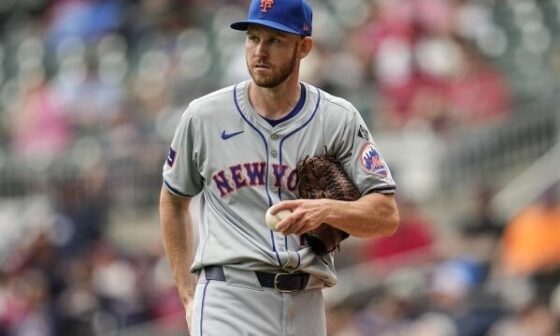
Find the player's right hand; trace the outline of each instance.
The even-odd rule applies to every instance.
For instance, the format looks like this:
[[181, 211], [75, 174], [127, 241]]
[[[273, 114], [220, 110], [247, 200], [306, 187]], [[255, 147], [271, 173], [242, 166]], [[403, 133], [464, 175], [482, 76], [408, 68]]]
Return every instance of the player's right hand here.
[[332, 208], [332, 200], [324, 199], [298, 199], [296, 200], [288, 200], [282, 201], [274, 206], [274, 211], [280, 211], [286, 209], [292, 211], [292, 214], [288, 216], [278, 223], [276, 227], [277, 231], [285, 235], [293, 234], [300, 235], [317, 228], [324, 222], [326, 222], [327, 217]]

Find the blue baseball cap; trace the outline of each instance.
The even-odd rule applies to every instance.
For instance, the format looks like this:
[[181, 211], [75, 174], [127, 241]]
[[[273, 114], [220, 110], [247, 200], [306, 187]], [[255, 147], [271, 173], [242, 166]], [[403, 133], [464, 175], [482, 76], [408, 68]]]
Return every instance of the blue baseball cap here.
[[250, 6], [247, 19], [245, 20], [232, 23], [230, 27], [236, 30], [246, 31], [250, 23], [261, 25], [285, 32], [302, 36], [311, 36], [312, 30], [312, 7], [304, 0], [252, 0]]

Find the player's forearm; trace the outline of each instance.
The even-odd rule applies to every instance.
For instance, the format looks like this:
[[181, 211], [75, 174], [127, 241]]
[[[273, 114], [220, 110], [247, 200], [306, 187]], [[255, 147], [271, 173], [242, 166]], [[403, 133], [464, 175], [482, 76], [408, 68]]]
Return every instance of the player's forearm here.
[[194, 243], [192, 225], [188, 210], [190, 199], [172, 195], [164, 187], [161, 192], [160, 203], [160, 221], [165, 250], [175, 281], [176, 285], [182, 301], [186, 306], [193, 297], [196, 280], [194, 275], [190, 273], [190, 267], [193, 261], [193, 255]]
[[362, 197], [356, 201], [348, 202], [332, 200], [332, 204], [329, 205], [330, 209], [324, 221], [342, 230], [353, 236], [366, 238], [375, 236], [390, 235], [396, 231], [399, 223], [399, 215], [396, 203], [393, 195], [387, 195], [376, 193], [372, 193]]

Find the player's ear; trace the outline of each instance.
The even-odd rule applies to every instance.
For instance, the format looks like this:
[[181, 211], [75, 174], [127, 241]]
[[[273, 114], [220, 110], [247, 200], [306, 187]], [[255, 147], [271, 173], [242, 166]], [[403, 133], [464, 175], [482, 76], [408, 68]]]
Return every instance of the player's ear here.
[[313, 46], [313, 41], [311, 37], [303, 37], [300, 43], [299, 55], [299, 59], [302, 59], [306, 57], [310, 52]]

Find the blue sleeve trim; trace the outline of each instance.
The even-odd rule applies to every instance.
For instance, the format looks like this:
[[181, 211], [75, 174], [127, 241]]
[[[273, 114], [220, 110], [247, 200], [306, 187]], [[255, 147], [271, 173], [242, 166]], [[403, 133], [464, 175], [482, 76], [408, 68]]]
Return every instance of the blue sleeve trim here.
[[394, 193], [396, 189], [396, 186], [383, 186], [381, 187], [373, 188], [366, 191], [365, 194], [374, 193], [384, 193], [388, 194], [390, 193]]
[[169, 190], [173, 193], [183, 197], [193, 197], [193, 195], [189, 195], [181, 192], [179, 191], [175, 188], [170, 185], [167, 181], [163, 180], [164, 184], [168, 190]]

